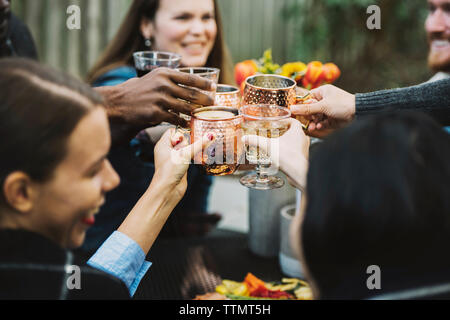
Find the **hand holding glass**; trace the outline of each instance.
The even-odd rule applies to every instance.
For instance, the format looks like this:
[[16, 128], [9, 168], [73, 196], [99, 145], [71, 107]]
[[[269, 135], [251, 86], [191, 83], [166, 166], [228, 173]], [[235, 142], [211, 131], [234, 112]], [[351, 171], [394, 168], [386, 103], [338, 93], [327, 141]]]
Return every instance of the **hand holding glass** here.
[[[243, 105], [247, 105], [270, 104], [277, 105], [282, 107], [289, 108], [293, 105], [301, 103], [310, 97], [308, 90], [299, 90], [295, 81], [290, 78], [278, 75], [266, 74], [261, 75], [257, 75], [246, 78], [243, 100]], [[294, 116], [302, 125], [305, 130], [308, 128], [310, 121], [304, 117], [300, 116]]]
[[150, 51], [143, 51], [139, 52], [134, 52], [133, 57], [135, 62], [135, 66], [138, 77], [141, 77], [154, 70], [161, 67], [165, 67], [173, 69], [177, 68], [180, 64], [181, 60], [181, 56], [177, 54], [168, 52]]
[[242, 134], [241, 130], [242, 118], [239, 114], [238, 109], [228, 107], [216, 106], [199, 108], [192, 112], [191, 127], [191, 144], [200, 139], [207, 133], [213, 133], [216, 138], [213, 144], [201, 153], [196, 156], [195, 160], [195, 164], [201, 164], [208, 175], [228, 175], [234, 173], [238, 165], [242, 148], [242, 141], [241, 143]]

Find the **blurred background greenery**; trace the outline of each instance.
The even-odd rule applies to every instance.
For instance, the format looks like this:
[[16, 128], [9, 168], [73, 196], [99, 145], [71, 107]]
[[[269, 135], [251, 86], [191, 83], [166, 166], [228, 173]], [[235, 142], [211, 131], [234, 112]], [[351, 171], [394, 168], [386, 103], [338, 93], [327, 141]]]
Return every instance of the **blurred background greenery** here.
[[[424, 28], [424, 23], [427, 13], [427, 0], [222, 0], [218, 0], [223, 18], [226, 38], [235, 62], [261, 57], [265, 49], [272, 48], [274, 60], [280, 64], [292, 61], [308, 62], [314, 60], [325, 62], [334, 62], [342, 69], [342, 76], [335, 84], [351, 92], [361, 92], [410, 85], [425, 81], [432, 75], [427, 66], [426, 59], [428, 50]], [[132, 0], [14, 0], [12, 3], [14, 12], [28, 24], [36, 40], [41, 61], [83, 78], [116, 31]], [[70, 31], [66, 28], [67, 8], [71, 4], [79, 5], [82, 13], [81, 30]], [[369, 16], [366, 12], [368, 6], [373, 4], [379, 5], [381, 9], [381, 30], [367, 30], [366, 21]]]

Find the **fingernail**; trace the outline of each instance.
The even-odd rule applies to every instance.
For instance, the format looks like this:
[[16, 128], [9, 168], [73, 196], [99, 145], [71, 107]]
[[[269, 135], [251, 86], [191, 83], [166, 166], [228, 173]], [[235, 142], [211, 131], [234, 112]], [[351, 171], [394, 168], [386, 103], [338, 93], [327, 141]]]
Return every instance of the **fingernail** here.
[[214, 135], [210, 133], [207, 135], [207, 137], [210, 141], [214, 140]]
[[215, 82], [212, 82], [211, 87], [211, 91], [213, 91], [217, 89], [217, 86]]

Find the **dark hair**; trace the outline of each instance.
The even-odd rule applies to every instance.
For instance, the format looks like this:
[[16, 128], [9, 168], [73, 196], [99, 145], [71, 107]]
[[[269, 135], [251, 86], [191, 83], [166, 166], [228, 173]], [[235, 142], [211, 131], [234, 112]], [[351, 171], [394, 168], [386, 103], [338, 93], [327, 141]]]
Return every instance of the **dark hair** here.
[[[126, 65], [134, 66], [133, 55], [134, 52], [147, 50], [144, 44], [145, 39], [143, 37], [140, 30], [141, 20], [144, 18], [154, 21], [161, 0], [134, 0], [128, 12], [117, 33], [104, 52], [98, 61], [89, 73], [87, 79], [89, 83], [93, 83], [99, 77], [106, 72], [119, 66]], [[224, 37], [221, 18], [217, 1], [213, 0], [215, 7], [215, 16], [217, 27], [217, 36], [212, 50], [205, 65], [207, 67], [213, 67], [221, 69], [220, 79], [221, 83], [230, 84], [234, 84], [233, 68], [231, 58]]]
[[439, 125], [423, 114], [394, 112], [359, 121], [332, 136], [315, 150], [311, 156], [307, 188], [307, 206], [301, 232], [303, 255], [311, 276], [315, 281], [321, 298], [363, 298], [375, 293], [367, 289], [367, 268], [374, 264], [381, 268], [382, 289], [387, 291], [425, 283], [444, 269], [449, 281], [450, 256], [448, 250], [450, 239], [450, 137]]
[[0, 59], [0, 185], [3, 186], [4, 180], [11, 172], [22, 171], [29, 175], [34, 181], [44, 182], [51, 178], [53, 170], [66, 154], [67, 139], [81, 119], [96, 106], [104, 104], [102, 98], [88, 86], [74, 78], [64, 74], [39, 65], [31, 60], [15, 58]]

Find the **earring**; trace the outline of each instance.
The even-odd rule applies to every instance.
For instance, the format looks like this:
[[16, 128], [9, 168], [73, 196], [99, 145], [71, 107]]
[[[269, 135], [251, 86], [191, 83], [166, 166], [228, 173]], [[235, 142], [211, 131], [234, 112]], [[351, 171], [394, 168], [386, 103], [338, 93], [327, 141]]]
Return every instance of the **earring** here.
[[150, 38], [146, 38], [144, 43], [146, 47], [150, 48], [152, 44], [152, 42]]

